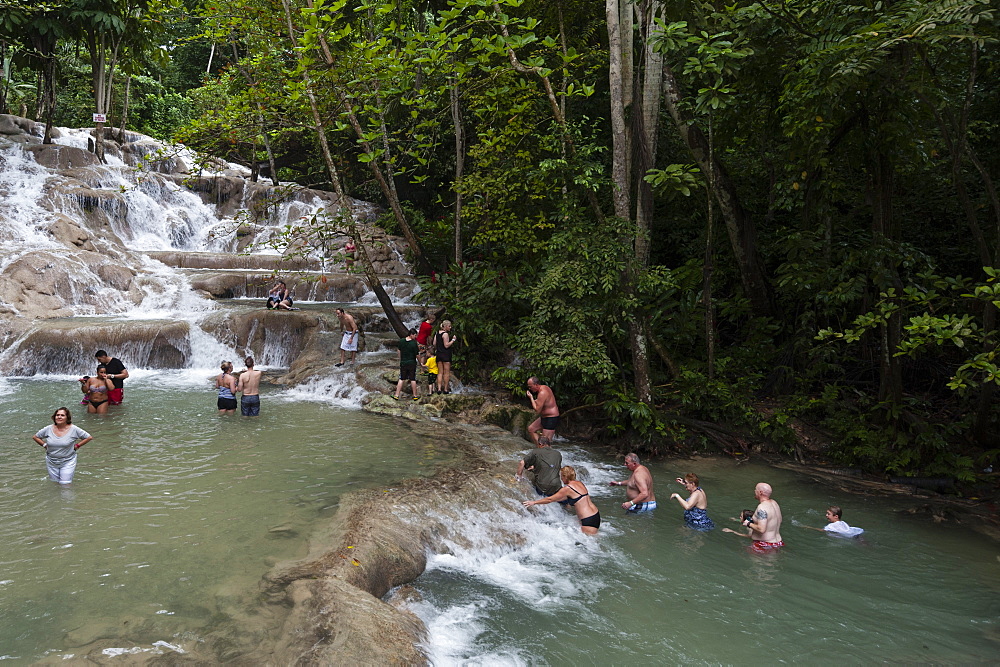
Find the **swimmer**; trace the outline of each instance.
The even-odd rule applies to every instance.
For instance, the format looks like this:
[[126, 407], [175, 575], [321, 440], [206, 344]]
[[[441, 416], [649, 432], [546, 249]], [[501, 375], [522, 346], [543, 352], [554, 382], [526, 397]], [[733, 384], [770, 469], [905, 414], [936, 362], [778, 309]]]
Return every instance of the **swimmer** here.
[[217, 403], [218, 413], [234, 415], [237, 407], [237, 401], [235, 395], [237, 392], [237, 383], [236, 378], [232, 375], [233, 365], [231, 361], [223, 360], [220, 366], [221, 373], [216, 379], [216, 385], [218, 393]]
[[862, 528], [852, 527], [842, 520], [842, 509], [838, 506], [830, 506], [826, 511], [825, 516], [829, 523], [823, 528], [818, 528], [802, 525], [801, 527], [845, 537], [856, 537], [865, 532]]
[[631, 513], [641, 513], [655, 510], [657, 505], [653, 488], [653, 481], [650, 471], [640, 463], [638, 455], [634, 453], [628, 453], [625, 458], [625, 466], [633, 474], [625, 481], [610, 481], [609, 486], [627, 486], [626, 494], [627, 500], [621, 507]]
[[754, 494], [759, 503], [756, 509], [748, 516], [743, 518], [741, 522], [749, 531], [746, 535], [724, 527], [722, 531], [751, 539], [751, 549], [757, 553], [763, 553], [780, 548], [784, 546], [780, 533], [782, 515], [778, 503], [771, 498], [772, 489], [768, 483], [758, 483], [755, 487]]
[[671, 494], [670, 498], [677, 500], [684, 509], [684, 518], [687, 525], [695, 530], [706, 531], [714, 529], [715, 524], [707, 515], [707, 497], [704, 491], [699, 485], [699, 477], [693, 473], [688, 473], [682, 478], [676, 478], [677, 482], [685, 486], [689, 495], [686, 500], [676, 493]]
[[571, 466], [563, 466], [560, 470], [560, 478], [564, 485], [561, 489], [551, 496], [542, 499], [522, 502], [525, 507], [554, 502], [574, 506], [581, 525], [581, 531], [588, 535], [596, 535], [601, 523], [599, 511], [596, 506], [591, 500], [587, 487], [580, 481], [576, 479], [575, 469]]
[[114, 388], [112, 381], [108, 376], [106, 366], [100, 364], [97, 369], [97, 377], [89, 377], [84, 380], [83, 385], [88, 405], [87, 410], [88, 413], [107, 414], [110, 403], [109, 395]]
[[46, 450], [46, 461], [49, 478], [61, 484], [68, 484], [72, 482], [77, 464], [77, 450], [92, 440], [92, 436], [82, 429], [72, 424], [72, 418], [68, 408], [60, 407], [52, 415], [53, 424], [40, 430], [33, 436], [33, 440]]

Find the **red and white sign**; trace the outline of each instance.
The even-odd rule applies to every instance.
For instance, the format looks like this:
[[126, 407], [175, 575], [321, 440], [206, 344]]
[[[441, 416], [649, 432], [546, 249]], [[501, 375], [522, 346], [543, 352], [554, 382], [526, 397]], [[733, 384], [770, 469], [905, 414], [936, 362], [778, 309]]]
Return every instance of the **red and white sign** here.
[[93, 113], [93, 123], [106, 123], [106, 114]]

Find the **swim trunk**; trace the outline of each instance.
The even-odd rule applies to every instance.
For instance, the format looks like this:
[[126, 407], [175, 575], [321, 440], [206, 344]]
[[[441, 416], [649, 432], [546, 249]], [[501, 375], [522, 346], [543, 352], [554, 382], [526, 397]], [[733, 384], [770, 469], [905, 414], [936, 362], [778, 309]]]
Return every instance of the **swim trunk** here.
[[684, 518], [687, 526], [693, 529], [703, 531], [708, 531], [715, 528], [715, 523], [708, 517], [706, 509], [695, 508], [684, 511]]
[[400, 366], [400, 381], [416, 381], [416, 364], [407, 364]]
[[588, 527], [599, 528], [601, 523], [601, 519], [599, 511], [597, 513], [591, 516], [581, 519], [580, 522], [582, 527]]
[[[219, 397], [217, 402], [218, 410], [235, 410], [237, 407], [237, 402], [235, 398], [223, 398]], [[258, 403], [259, 406], [259, 400]]]
[[657, 508], [657, 501], [646, 501], [648, 502], [639, 503], [628, 509], [627, 512], [632, 513], [641, 513], [653, 511]]
[[342, 342], [339, 348], [346, 351], [358, 351], [358, 341], [360, 334], [355, 332], [352, 339], [351, 332], [344, 331]]
[[249, 396], [241, 396], [241, 414], [244, 416], [259, 416], [260, 410], [260, 403], [259, 396], [255, 395]]
[[427, 380], [428, 384], [435, 384], [438, 376], [438, 374], [434, 373], [427, 373]]
[[123, 388], [115, 388], [108, 391], [108, 397], [112, 405], [118, 405], [122, 404], [123, 400]]
[[765, 553], [769, 551], [777, 549], [784, 546], [783, 541], [773, 542], [758, 541], [754, 540], [751, 545], [751, 549], [756, 553]]
[[542, 429], [549, 430], [556, 430], [560, 421], [560, 417], [558, 416], [545, 417], [541, 417], [540, 421]]

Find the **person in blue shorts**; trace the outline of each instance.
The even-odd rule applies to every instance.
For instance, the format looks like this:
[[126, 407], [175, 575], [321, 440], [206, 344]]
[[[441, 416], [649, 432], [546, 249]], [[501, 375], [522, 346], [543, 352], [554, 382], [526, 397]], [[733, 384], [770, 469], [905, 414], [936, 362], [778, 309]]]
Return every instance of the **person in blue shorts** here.
[[610, 481], [609, 486], [627, 486], [626, 493], [627, 500], [621, 507], [631, 513], [641, 513], [655, 510], [657, 505], [653, 488], [653, 481], [650, 471], [645, 466], [641, 465], [638, 455], [634, 453], [628, 453], [625, 458], [625, 466], [632, 473], [627, 481]]
[[260, 412], [259, 387], [261, 376], [261, 371], [254, 369], [254, 359], [249, 356], [245, 358], [246, 369], [240, 375], [237, 387], [237, 392], [242, 392], [241, 403], [241, 412], [242, 416], [259, 416]]
[[707, 513], [707, 496], [699, 484], [699, 479], [695, 473], [688, 473], [682, 478], [676, 478], [677, 482], [685, 486], [689, 495], [685, 501], [678, 493], [671, 494], [670, 498], [678, 501], [684, 509], [684, 518], [687, 525], [695, 530], [708, 531], [715, 528], [715, 524], [709, 517]]

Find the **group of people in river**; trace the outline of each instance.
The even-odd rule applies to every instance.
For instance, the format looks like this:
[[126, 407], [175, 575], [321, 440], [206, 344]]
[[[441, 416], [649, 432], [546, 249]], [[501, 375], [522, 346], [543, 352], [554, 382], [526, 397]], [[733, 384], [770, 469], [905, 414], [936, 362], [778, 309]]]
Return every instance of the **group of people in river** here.
[[[541, 499], [522, 501], [525, 508], [554, 502], [574, 507], [583, 533], [596, 536], [601, 524], [601, 516], [585, 484], [578, 478], [574, 466], [562, 466], [562, 455], [551, 447], [551, 440], [543, 434], [537, 441], [536, 449], [530, 451], [520, 460], [515, 476], [515, 481], [521, 481], [526, 470], [534, 473], [534, 489]], [[750, 539], [750, 549], [755, 553], [767, 553], [785, 546], [781, 535], [782, 515], [780, 506], [772, 497], [773, 490], [769, 484], [762, 482], [755, 485], [754, 496], [758, 503], [754, 510], [744, 510], [738, 520], [746, 530], [745, 534], [725, 527], [722, 531]], [[625, 465], [631, 474], [627, 480], [611, 480], [609, 486], [626, 486], [626, 499], [620, 506], [628, 513], [635, 514], [651, 512], [657, 508], [652, 476], [648, 468], [641, 464], [638, 454], [630, 453], [625, 456]], [[684, 519], [687, 526], [697, 531], [708, 531], [717, 527], [707, 513], [707, 496], [696, 473], [688, 473], [674, 480], [688, 491], [686, 499], [679, 493], [672, 493], [669, 498], [677, 501], [684, 510]], [[855, 537], [864, 532], [862, 528], [852, 527], [842, 520], [842, 510], [838, 505], [827, 508], [826, 517], [829, 522], [824, 528], [813, 529], [847, 537]]]
[[244, 361], [246, 368], [239, 375], [238, 380], [233, 373], [233, 365], [231, 361], [223, 360], [220, 366], [221, 373], [216, 377], [216, 385], [218, 393], [217, 406], [220, 415], [234, 415], [237, 405], [236, 394], [241, 393], [240, 406], [242, 416], [257, 417], [260, 413], [259, 390], [262, 372], [254, 368], [255, 362], [251, 356], [247, 356]]
[[[47, 472], [50, 479], [64, 485], [72, 482], [77, 464], [77, 451], [93, 439], [87, 431], [73, 424], [71, 412], [67, 407], [59, 407], [51, 416], [52, 424], [41, 428], [33, 437], [34, 442], [45, 449]], [[88, 413], [107, 414], [110, 406], [122, 405], [124, 398], [124, 380], [129, 377], [129, 372], [122, 362], [102, 349], [95, 353], [98, 365], [94, 376], [84, 376], [78, 379], [84, 397], [80, 403], [87, 406]]]

